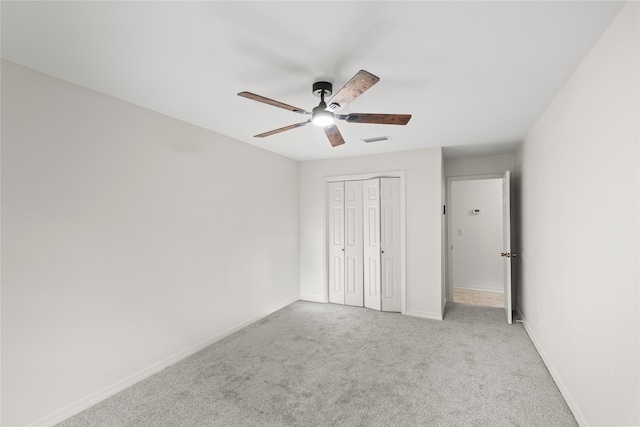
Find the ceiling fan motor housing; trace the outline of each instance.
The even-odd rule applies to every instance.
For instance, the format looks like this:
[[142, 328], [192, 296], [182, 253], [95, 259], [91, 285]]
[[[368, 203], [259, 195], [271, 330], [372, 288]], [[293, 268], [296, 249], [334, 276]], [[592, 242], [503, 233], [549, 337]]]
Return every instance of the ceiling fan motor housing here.
[[314, 82], [312, 89], [312, 92], [314, 96], [321, 97], [322, 95], [327, 96], [331, 96], [332, 94], [332, 83], [324, 81]]

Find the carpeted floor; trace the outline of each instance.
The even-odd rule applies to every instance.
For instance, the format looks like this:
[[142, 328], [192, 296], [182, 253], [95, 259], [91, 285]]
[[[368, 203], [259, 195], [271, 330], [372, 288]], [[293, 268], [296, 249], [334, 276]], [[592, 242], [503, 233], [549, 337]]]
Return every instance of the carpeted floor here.
[[59, 426], [416, 426], [574, 426], [576, 422], [542, 361], [521, 325], [506, 325], [503, 309], [448, 305], [444, 321], [427, 320], [353, 307], [305, 302], [297, 302], [63, 422]]

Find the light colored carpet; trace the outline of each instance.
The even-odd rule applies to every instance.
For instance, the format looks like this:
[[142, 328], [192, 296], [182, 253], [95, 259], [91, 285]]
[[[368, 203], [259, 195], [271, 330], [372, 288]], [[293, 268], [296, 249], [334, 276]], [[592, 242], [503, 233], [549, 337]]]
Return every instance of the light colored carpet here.
[[448, 305], [444, 321], [427, 320], [353, 307], [305, 302], [297, 302], [61, 423], [60, 427], [89, 426], [456, 426], [572, 426], [577, 423], [521, 325], [506, 325], [503, 309], [476, 307], [453, 304]]

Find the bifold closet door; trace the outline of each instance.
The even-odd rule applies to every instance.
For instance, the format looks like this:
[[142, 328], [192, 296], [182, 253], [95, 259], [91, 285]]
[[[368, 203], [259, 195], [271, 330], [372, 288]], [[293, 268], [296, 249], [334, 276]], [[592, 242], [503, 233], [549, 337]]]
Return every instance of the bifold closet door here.
[[345, 269], [344, 304], [349, 305], [363, 307], [363, 221], [362, 217], [363, 205], [362, 191], [363, 187], [362, 181], [348, 181], [344, 183], [345, 208], [344, 211], [345, 215], [344, 226], [345, 230], [344, 245], [344, 263]]
[[400, 178], [376, 178], [364, 181], [328, 182], [327, 201], [328, 208], [329, 294], [329, 302], [370, 308], [380, 311], [401, 311], [400, 288], [401, 267], [400, 262], [401, 251], [400, 238]]
[[381, 261], [381, 307], [382, 311], [401, 312], [401, 301], [400, 296], [401, 268], [400, 264], [401, 250], [400, 238], [401, 234], [400, 207], [400, 178], [380, 178], [380, 210], [381, 230], [380, 235]]
[[344, 196], [344, 182], [332, 182], [328, 184], [327, 198], [328, 210], [328, 234], [327, 238], [328, 242], [329, 278], [329, 302], [341, 304], [345, 304], [344, 281], [345, 274], [344, 263], [344, 207], [345, 203]]
[[363, 181], [363, 226], [364, 230], [363, 234], [364, 274], [364, 306], [376, 310], [381, 310], [381, 295], [380, 258], [381, 254], [380, 243], [380, 179], [374, 179]]

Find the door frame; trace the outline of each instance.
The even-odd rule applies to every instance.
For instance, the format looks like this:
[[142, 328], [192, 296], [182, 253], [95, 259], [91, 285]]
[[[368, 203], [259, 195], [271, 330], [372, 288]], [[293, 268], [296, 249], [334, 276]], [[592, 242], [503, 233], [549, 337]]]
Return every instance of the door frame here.
[[450, 246], [453, 240], [451, 237], [453, 232], [451, 229], [452, 221], [450, 221], [451, 207], [451, 184], [456, 181], [467, 181], [493, 179], [502, 179], [504, 175], [503, 173], [496, 173], [492, 174], [488, 174], [463, 176], [451, 176], [447, 177], [446, 188], [446, 205], [445, 226], [446, 234], [445, 238], [446, 242], [445, 250], [446, 268], [446, 302], [453, 302], [453, 283], [452, 279], [453, 273], [453, 265]]
[[385, 172], [380, 172], [352, 175], [327, 176], [323, 178], [325, 196], [323, 199], [323, 250], [324, 254], [323, 259], [323, 272], [324, 276], [323, 281], [325, 285], [324, 302], [328, 302], [329, 286], [329, 278], [328, 269], [329, 265], [328, 254], [328, 242], [329, 240], [327, 222], [327, 211], [328, 207], [327, 198], [327, 183], [331, 182], [365, 180], [377, 178], [400, 178], [400, 231], [401, 235], [400, 254], [400, 265], [401, 269], [400, 282], [401, 314], [406, 314], [406, 208], [406, 202], [405, 171], [387, 171]]

